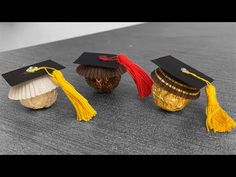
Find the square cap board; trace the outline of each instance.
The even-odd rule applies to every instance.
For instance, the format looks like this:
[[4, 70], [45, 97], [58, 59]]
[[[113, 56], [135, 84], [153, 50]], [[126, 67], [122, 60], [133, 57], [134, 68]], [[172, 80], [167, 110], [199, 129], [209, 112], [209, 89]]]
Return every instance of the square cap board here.
[[[41, 76], [47, 75], [46, 71], [44, 70], [40, 70], [36, 72], [32, 73], [26, 72], [27, 69], [32, 66], [33, 67], [41, 67], [43, 66], [50, 67], [54, 68], [58, 70], [64, 69], [65, 67], [51, 60], [48, 60], [34, 64], [23, 67], [9, 72], [2, 74], [2, 76], [7, 82], [10, 86], [14, 86], [21, 83], [37, 78]], [[53, 71], [49, 70], [50, 73]]]
[[117, 68], [119, 64], [115, 61], [103, 61], [98, 58], [101, 56], [106, 56], [110, 58], [110, 57], [114, 57], [117, 55], [113, 54], [99, 53], [84, 52], [78, 59], [74, 61], [75, 64], [79, 64], [89, 66], [100, 67], [116, 69]]
[[170, 55], [169, 56], [165, 56], [157, 59], [151, 60], [151, 61], [165, 71], [174, 77], [188, 85], [192, 86], [198, 89], [200, 89], [207, 85], [206, 84], [206, 83], [190, 75], [186, 74], [181, 71], [181, 68], [185, 68], [189, 71], [209, 81], [209, 82], [213, 82], [214, 80], [210, 77], [197, 70], [190, 66], [184, 63]]

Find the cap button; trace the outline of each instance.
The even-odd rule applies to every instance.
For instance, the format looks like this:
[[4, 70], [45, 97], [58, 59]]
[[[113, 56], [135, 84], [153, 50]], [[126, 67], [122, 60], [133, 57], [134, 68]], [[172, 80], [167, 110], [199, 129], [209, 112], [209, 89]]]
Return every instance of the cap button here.
[[181, 70], [183, 72], [188, 72], [188, 70], [186, 68], [182, 67]]
[[31, 66], [25, 71], [28, 72], [36, 72], [34, 71], [38, 68], [37, 67]]

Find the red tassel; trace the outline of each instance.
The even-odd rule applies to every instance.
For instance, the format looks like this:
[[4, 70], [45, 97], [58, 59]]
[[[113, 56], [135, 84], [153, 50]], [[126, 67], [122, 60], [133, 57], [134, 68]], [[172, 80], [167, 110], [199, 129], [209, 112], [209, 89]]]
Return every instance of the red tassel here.
[[128, 72], [132, 77], [137, 87], [138, 91], [140, 97], [143, 98], [150, 95], [151, 91], [151, 88], [153, 84], [153, 81], [149, 76], [144, 70], [144, 69], [139, 66], [131, 61], [128, 57], [122, 54], [120, 54], [112, 58], [105, 56], [99, 56], [99, 59], [103, 61], [116, 61], [125, 67]]

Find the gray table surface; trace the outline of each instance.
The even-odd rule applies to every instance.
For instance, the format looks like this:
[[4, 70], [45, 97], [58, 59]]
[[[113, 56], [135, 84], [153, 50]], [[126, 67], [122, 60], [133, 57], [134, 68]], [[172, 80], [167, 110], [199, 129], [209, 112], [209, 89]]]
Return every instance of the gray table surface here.
[[236, 130], [230, 133], [207, 133], [205, 126], [205, 110], [206, 101], [204, 88], [201, 92], [201, 97], [193, 102], [182, 111], [175, 113], [164, 112], [155, 106], [151, 96], [143, 100], [138, 99], [136, 87], [131, 77], [127, 74], [123, 75], [119, 86], [110, 94], [99, 94], [87, 85], [83, 77], [76, 74], [75, 70], [76, 66], [73, 62], [81, 53], [85, 51], [111, 53], [125, 53], [149, 73], [157, 67], [148, 60], [171, 54], [215, 79], [214, 84], [217, 89], [218, 99], [222, 107], [236, 120], [236, 66], [235, 62], [236, 54], [236, 23], [148, 23], [130, 27], [46, 44], [4, 52], [0, 53], [0, 73], [4, 73], [23, 66], [28, 65], [48, 59], [52, 59], [66, 66], [63, 72], [65, 76], [77, 89], [83, 95], [89, 100], [98, 113], [96, 117], [89, 122], [77, 122], [75, 111], [61, 90], [58, 90], [59, 94], [57, 101], [50, 109], [35, 111], [24, 108], [16, 101], [9, 100], [7, 96], [9, 87], [1, 76], [0, 101], [0, 154], [236, 154]]

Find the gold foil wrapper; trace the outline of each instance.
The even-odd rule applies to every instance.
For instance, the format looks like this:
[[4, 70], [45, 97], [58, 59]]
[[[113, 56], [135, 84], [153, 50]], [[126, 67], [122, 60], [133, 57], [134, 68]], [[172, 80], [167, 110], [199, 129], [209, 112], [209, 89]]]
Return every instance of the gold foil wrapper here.
[[20, 100], [20, 103], [25, 107], [33, 109], [41, 109], [50, 107], [55, 102], [57, 98], [57, 93], [56, 89], [53, 89], [53, 90], [44, 94], [34, 97], [27, 99]]
[[118, 85], [121, 79], [121, 76], [114, 76], [116, 77], [111, 77], [107, 78], [109, 77], [98, 79], [100, 78], [85, 78], [87, 83], [88, 83], [88, 85], [95, 89], [100, 93], [108, 93], [113, 91], [111, 90], [114, 90]]
[[174, 94], [169, 92], [161, 87], [161, 86], [155, 83], [154, 83], [152, 87], [152, 93], [155, 104], [161, 108], [167, 111], [176, 112], [174, 111], [179, 111], [186, 107], [192, 100], [191, 99], [187, 99]]

